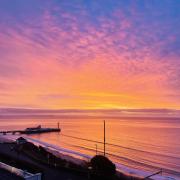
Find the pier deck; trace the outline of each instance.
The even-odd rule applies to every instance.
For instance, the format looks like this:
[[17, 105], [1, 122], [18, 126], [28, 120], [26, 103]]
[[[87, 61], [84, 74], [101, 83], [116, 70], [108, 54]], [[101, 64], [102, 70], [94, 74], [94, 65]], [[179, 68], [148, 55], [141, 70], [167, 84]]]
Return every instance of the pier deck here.
[[7, 133], [14, 134], [35, 134], [44, 133], [55, 132], [59, 132], [62, 130], [59, 128], [39, 128], [41, 129], [29, 130], [14, 130], [4, 131], [0, 131], [0, 134], [9, 134]]

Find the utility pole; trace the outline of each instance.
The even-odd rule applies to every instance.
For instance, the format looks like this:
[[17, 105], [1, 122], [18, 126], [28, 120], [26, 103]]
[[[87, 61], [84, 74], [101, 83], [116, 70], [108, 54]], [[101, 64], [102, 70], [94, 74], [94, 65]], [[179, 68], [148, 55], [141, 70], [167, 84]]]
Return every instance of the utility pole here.
[[49, 165], [49, 160], [50, 156], [48, 152], [47, 157], [48, 163]]
[[97, 154], [97, 144], [95, 144], [96, 150], [96, 156]]
[[105, 148], [106, 142], [106, 132], [105, 119], [104, 121], [104, 157], [106, 154], [106, 146]]

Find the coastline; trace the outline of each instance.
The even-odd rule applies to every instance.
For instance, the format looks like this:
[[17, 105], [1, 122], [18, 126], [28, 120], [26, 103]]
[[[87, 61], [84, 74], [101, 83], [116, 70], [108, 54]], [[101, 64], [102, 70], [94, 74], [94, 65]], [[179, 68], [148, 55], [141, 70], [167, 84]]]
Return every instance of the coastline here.
[[[27, 140], [37, 146], [41, 146], [48, 152], [52, 154], [57, 157], [65, 160], [76, 164], [81, 166], [82, 165], [89, 161], [92, 157], [88, 155], [73, 151], [68, 149], [62, 148], [58, 146], [44, 142], [28, 137], [25, 137]], [[137, 169], [132, 169], [128, 167], [118, 163], [115, 163], [117, 171], [117, 173], [122, 174], [128, 178], [131, 177], [139, 179], [140, 177], [140, 179], [149, 175], [150, 174], [149, 172], [145, 172]], [[13, 143], [20, 136], [16, 135], [2, 135], [1, 134], [0, 139], [1, 144], [4, 140], [5, 143]], [[158, 175], [156, 175], [151, 178], [152, 179], [157, 180], [174, 179], [174, 178]]]
[[[4, 142], [1, 141], [0, 148], [0, 160], [2, 160], [8, 163], [15, 162], [12, 164], [8, 164], [11, 165], [16, 165], [21, 168], [23, 167], [33, 172], [34, 173], [39, 173], [35, 170], [39, 170], [39, 172], [44, 172], [41, 174], [45, 173], [43, 180], [46, 179], [50, 179], [51, 174], [54, 172], [59, 179], [60, 176], [63, 180], [63, 176], [67, 176], [71, 178], [72, 179], [79, 179], [77, 180], [86, 179], [100, 179], [96, 177], [102, 177], [98, 175], [93, 174], [93, 172], [89, 172], [88, 168], [87, 163], [90, 163], [87, 161], [78, 159], [71, 156], [60, 153], [56, 153], [58, 152], [53, 150], [49, 146], [45, 148], [41, 146], [34, 143], [29, 142], [29, 140], [26, 142], [28, 142], [24, 147], [20, 145], [21, 146], [17, 147], [17, 143], [10, 137], [7, 137], [7, 139], [3, 137]], [[113, 178], [107, 178], [103, 176], [103, 179], [111, 180], [119, 180], [117, 179], [127, 180], [131, 178], [130, 176], [127, 176], [121, 173], [120, 174], [116, 174]], [[46, 161], [43, 157], [47, 158], [47, 154], [49, 158], [49, 161]], [[88, 178], [89, 174], [90, 173], [92, 178]], [[133, 179], [139, 179], [134, 177]], [[37, 148], [38, 149], [38, 155], [37, 152]], [[50, 173], [48, 175], [48, 172], [52, 172]], [[15, 139], [15, 135], [13, 138]]]

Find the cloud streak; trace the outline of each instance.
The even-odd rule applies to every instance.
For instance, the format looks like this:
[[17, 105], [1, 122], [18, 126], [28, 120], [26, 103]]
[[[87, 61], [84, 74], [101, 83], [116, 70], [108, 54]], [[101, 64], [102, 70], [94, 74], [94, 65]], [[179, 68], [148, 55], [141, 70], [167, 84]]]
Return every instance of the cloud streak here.
[[130, 108], [179, 108], [180, 66], [179, 56], [180, 36], [180, 14], [178, 10], [179, 5], [177, 1], [172, 2], [166, 1], [162, 3], [143, 2], [135, 3], [133, 1], [123, 2], [109, 1], [107, 0], [95, 2], [78, 1], [79, 3], [63, 1], [32, 1], [30, 5], [19, 0], [17, 0], [17, 6], [13, 7], [11, 1], [1, 2], [0, 25], [0, 83], [5, 83], [9, 89], [1, 89], [0, 93], [6, 92], [12, 95], [10, 99], [7, 95], [3, 97], [4, 101], [0, 99], [0, 106], [5, 101], [10, 106], [22, 107], [25, 103], [33, 106], [45, 108], [43, 102], [45, 99], [47, 108]]

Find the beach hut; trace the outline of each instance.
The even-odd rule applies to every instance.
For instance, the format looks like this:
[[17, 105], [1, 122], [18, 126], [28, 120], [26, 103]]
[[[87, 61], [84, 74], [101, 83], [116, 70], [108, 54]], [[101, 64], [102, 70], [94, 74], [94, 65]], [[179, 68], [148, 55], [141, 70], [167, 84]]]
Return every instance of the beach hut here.
[[20, 136], [17, 140], [16, 138], [16, 143], [19, 144], [23, 144], [27, 143], [27, 140], [25, 138], [21, 137]]

